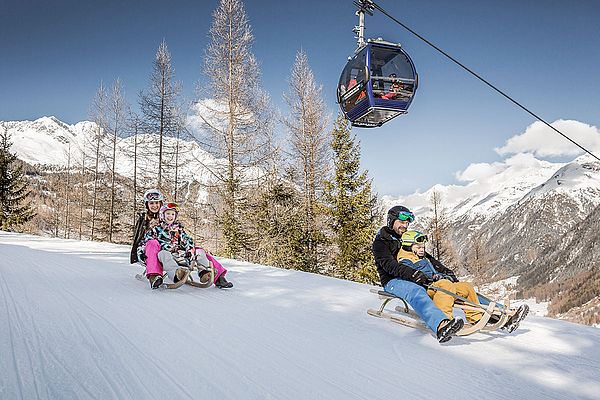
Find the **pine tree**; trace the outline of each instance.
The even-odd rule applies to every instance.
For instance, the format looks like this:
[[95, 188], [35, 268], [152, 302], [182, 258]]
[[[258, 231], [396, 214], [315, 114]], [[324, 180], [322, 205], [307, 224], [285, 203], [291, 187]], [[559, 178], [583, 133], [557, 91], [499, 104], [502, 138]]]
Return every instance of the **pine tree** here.
[[257, 239], [256, 252], [256, 261], [270, 265], [290, 269], [302, 269], [307, 263], [298, 256], [304, 253], [297, 246], [301, 243], [302, 231], [296, 228], [301, 224], [300, 194], [288, 180], [273, 177], [273, 182], [267, 185], [259, 192], [257, 200], [253, 202], [251, 211], [256, 222]]
[[24, 176], [22, 166], [18, 162], [16, 154], [11, 153], [10, 149], [12, 145], [8, 132], [0, 127], [0, 228], [3, 230], [10, 230], [32, 219], [35, 214], [26, 198], [29, 194], [28, 185]]
[[360, 171], [360, 146], [356, 142], [356, 138], [351, 132], [346, 120], [341, 115], [337, 118], [332, 132], [333, 138], [331, 144], [334, 155], [334, 173], [332, 179], [326, 182], [326, 192], [325, 198], [327, 202], [330, 216], [330, 224], [337, 249], [334, 260], [335, 267], [334, 273], [339, 278], [371, 283], [376, 282], [378, 277], [371, 251], [372, 240], [377, 228], [375, 224], [378, 213], [377, 198], [372, 192], [372, 184], [368, 176], [368, 171]]

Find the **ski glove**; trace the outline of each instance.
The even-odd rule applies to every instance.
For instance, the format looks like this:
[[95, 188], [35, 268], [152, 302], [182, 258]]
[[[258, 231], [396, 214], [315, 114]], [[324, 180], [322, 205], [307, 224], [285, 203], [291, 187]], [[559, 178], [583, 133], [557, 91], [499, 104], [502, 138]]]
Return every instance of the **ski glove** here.
[[415, 283], [422, 286], [426, 286], [432, 283], [433, 281], [428, 277], [423, 272], [419, 270], [415, 270], [411, 277], [411, 280]]
[[432, 276], [433, 281], [436, 282], [442, 279], [445, 279], [446, 277], [444, 275], [437, 273]]
[[445, 277], [452, 282], [459, 282], [458, 278], [456, 276], [453, 271], [452, 271], [448, 269], [445, 273]]

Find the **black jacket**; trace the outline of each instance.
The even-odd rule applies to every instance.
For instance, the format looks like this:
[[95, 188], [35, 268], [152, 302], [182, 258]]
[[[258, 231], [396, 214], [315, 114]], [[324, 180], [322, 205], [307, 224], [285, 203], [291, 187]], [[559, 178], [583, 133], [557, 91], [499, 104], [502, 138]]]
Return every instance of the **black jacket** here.
[[[396, 278], [411, 281], [415, 270], [409, 266], [397, 261], [397, 256], [401, 246], [401, 238], [391, 229], [385, 226], [380, 229], [375, 238], [372, 246], [372, 250], [382, 286], [384, 286], [392, 279]], [[443, 273], [448, 273], [454, 275], [452, 271], [444, 266], [444, 265], [426, 252], [426, 256], [438, 272]]]
[[132, 247], [130, 255], [130, 263], [133, 264], [141, 260], [138, 259], [137, 250], [141, 241], [143, 238], [145, 233], [148, 228], [148, 222], [146, 219], [146, 212], [140, 212], [134, 228], [134, 233]]

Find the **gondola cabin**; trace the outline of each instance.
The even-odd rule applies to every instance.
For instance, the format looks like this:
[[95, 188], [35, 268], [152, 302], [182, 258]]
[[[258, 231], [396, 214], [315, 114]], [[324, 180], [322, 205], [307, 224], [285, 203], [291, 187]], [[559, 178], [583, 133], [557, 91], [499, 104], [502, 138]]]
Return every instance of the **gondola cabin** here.
[[380, 39], [375, 40], [369, 39], [362, 48], [357, 49], [354, 56], [350, 58], [341, 75], [337, 91], [337, 99], [342, 111], [353, 126], [362, 127], [377, 127], [399, 115], [406, 114], [418, 87], [418, 77], [414, 64], [406, 52], [397, 44], [384, 41]]

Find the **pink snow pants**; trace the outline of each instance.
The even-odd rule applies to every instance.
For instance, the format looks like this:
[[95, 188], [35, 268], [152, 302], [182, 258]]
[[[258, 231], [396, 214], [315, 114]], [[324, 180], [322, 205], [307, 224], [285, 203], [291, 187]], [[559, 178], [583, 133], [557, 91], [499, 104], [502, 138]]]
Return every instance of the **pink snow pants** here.
[[145, 246], [146, 264], [146, 276], [163, 275], [163, 269], [158, 259], [158, 254], [161, 249], [159, 242], [153, 239], [147, 242]]
[[[159, 242], [153, 239], [147, 242], [145, 246], [146, 264], [146, 276], [159, 275], [163, 275], [163, 268], [158, 258], [158, 254], [161, 249]], [[225, 275], [227, 271], [215, 258], [203, 249], [199, 247], [195, 247], [196, 254], [204, 254], [204, 255], [208, 261], [212, 262], [215, 272], [214, 283], [221, 275]]]
[[215, 269], [214, 283], [221, 275], [226, 275], [227, 271], [214, 257], [205, 250], [200, 247], [195, 247], [195, 249], [197, 256], [202, 254], [206, 257], [208, 261], [212, 262], [213, 266]]

